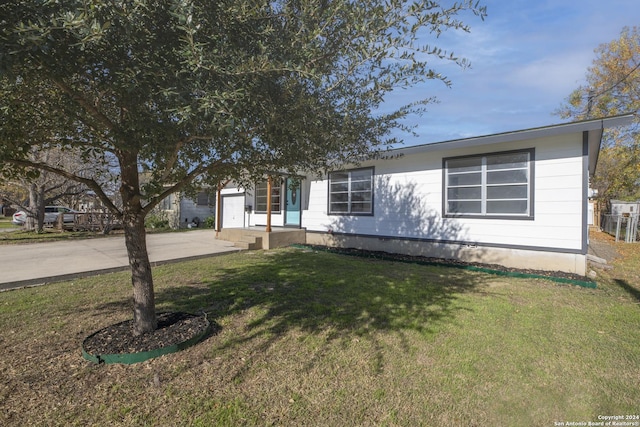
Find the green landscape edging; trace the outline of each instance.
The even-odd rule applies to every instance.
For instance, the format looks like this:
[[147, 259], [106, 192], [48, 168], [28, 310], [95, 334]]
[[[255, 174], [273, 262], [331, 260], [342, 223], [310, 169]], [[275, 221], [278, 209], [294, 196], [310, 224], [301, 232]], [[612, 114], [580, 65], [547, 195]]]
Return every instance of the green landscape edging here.
[[161, 348], [143, 352], [131, 353], [105, 354], [93, 355], [86, 352], [84, 348], [84, 342], [91, 337], [101, 331], [96, 331], [83, 341], [82, 350], [82, 355], [84, 359], [99, 364], [133, 364], [145, 361], [150, 359], [177, 352], [196, 344], [209, 332], [211, 325], [207, 318], [206, 320], [206, 327], [201, 334], [195, 336], [183, 342]]
[[598, 288], [596, 282], [584, 280], [580, 280], [529, 273], [506, 271], [492, 269], [485, 267], [480, 267], [472, 265], [456, 264], [449, 264], [442, 262], [432, 261], [399, 259], [389, 256], [388, 257], [377, 253], [373, 255], [360, 254], [347, 251], [341, 251], [340, 248], [335, 248], [298, 244], [294, 244], [293, 247], [320, 250], [351, 256], [380, 259], [386, 261], [390, 261], [415, 264], [429, 266], [434, 266], [461, 269], [462, 270], [480, 272], [500, 276], [518, 278], [525, 278], [542, 279], [564, 284], [569, 284], [592, 289]]

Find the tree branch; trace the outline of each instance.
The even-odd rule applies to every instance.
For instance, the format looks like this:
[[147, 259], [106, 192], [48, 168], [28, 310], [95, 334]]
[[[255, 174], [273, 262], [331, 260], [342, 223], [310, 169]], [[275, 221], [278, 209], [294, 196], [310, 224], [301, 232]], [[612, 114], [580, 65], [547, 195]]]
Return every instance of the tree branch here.
[[37, 162], [33, 162], [25, 159], [6, 159], [5, 161], [8, 163], [23, 167], [31, 168], [49, 172], [56, 174], [68, 179], [85, 185], [96, 193], [98, 197], [111, 212], [115, 215], [120, 216], [121, 212], [110, 199], [103, 190], [101, 186], [95, 181], [91, 179], [81, 177], [61, 169], [53, 167], [49, 165]]
[[164, 171], [162, 177], [162, 181], [166, 180], [169, 176], [171, 171], [177, 162], [180, 150], [187, 144], [193, 141], [200, 140], [206, 141], [211, 140], [212, 136], [190, 136], [177, 142], [175, 148], [171, 154], [165, 166]]
[[50, 75], [49, 77], [53, 83], [73, 100], [77, 104], [83, 108], [90, 115], [109, 130], [113, 130], [115, 126], [113, 122], [93, 104], [74, 91], [70, 86], [61, 80]]
[[221, 165], [225, 162], [221, 159], [207, 165], [199, 165], [181, 179], [166, 189], [155, 197], [149, 200], [143, 209], [145, 216], [165, 198], [172, 194], [180, 191], [197, 177], [202, 174]]

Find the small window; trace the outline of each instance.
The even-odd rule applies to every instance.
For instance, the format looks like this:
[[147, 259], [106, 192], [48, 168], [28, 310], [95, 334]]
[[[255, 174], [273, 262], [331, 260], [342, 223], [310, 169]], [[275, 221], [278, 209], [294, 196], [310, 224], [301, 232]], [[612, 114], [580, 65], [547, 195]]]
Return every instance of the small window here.
[[449, 159], [444, 159], [444, 193], [445, 197], [444, 206], [445, 216], [519, 217], [532, 218], [532, 202], [533, 150], [500, 153]]
[[329, 214], [346, 214], [369, 215], [373, 214], [373, 168], [367, 168], [358, 170], [334, 172], [329, 175]]
[[209, 193], [203, 191], [198, 193], [196, 199], [196, 205], [201, 206], [209, 206]]
[[[265, 213], [267, 212], [267, 182], [263, 182], [256, 184], [256, 191], [255, 200], [256, 206], [255, 208], [256, 212]], [[273, 184], [271, 192], [271, 209], [272, 213], [281, 211], [281, 190], [280, 185]]]

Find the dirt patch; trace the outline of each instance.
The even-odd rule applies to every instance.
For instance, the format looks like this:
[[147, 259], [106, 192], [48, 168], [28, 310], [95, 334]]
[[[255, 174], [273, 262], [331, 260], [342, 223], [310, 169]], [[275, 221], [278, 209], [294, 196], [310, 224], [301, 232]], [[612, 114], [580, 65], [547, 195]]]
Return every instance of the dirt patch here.
[[158, 315], [158, 328], [152, 332], [139, 336], [133, 335], [133, 319], [106, 327], [88, 337], [84, 343], [84, 348], [87, 353], [92, 355], [125, 354], [144, 352], [158, 349], [182, 343], [194, 337], [205, 333], [209, 324], [205, 316], [200, 316], [184, 313], [163, 313]]
[[598, 231], [591, 231], [589, 235], [589, 244], [588, 253], [605, 260], [609, 263], [611, 263], [622, 256], [621, 255], [616, 247], [615, 238], [607, 233]]

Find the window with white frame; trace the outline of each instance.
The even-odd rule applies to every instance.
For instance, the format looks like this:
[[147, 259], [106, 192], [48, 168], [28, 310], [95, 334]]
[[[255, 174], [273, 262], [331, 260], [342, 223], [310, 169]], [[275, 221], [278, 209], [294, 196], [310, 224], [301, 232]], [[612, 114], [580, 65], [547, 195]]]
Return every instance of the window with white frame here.
[[365, 168], [356, 170], [333, 172], [329, 174], [329, 214], [345, 214], [368, 215], [373, 214], [373, 168]]
[[[256, 188], [255, 201], [256, 205], [255, 210], [257, 212], [263, 213], [267, 212], [267, 202], [268, 186], [267, 182], [263, 182], [256, 184]], [[271, 212], [276, 213], [281, 211], [281, 189], [279, 183], [278, 185], [274, 183], [271, 190]]]
[[463, 216], [533, 218], [532, 202], [533, 162], [534, 149], [529, 150], [508, 152], [444, 159], [444, 216]]

